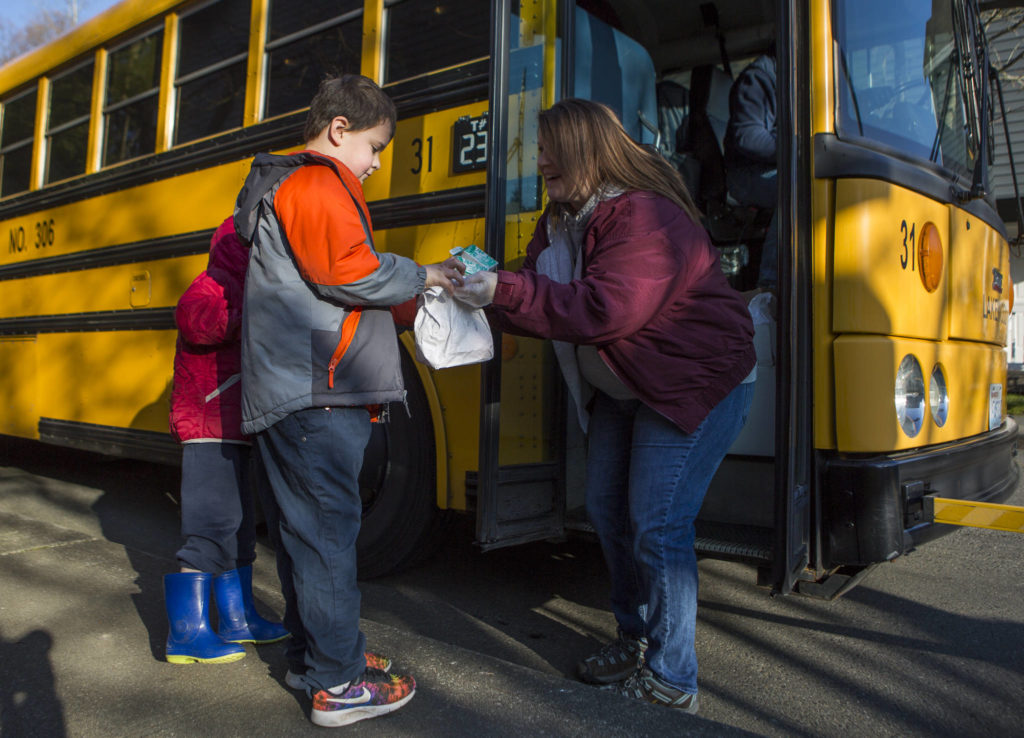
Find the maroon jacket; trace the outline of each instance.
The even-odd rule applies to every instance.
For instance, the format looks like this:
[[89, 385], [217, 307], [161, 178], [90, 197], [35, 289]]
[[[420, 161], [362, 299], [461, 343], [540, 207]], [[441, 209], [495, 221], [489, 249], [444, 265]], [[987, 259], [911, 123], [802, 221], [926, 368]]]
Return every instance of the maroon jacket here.
[[548, 244], [545, 214], [539, 222], [519, 272], [499, 271], [491, 315], [497, 326], [509, 332], [596, 346], [602, 359], [637, 397], [687, 432], [693, 432], [714, 406], [728, 395], [751, 371], [756, 363], [752, 321], [742, 296], [730, 286], [721, 270], [718, 254], [701, 226], [693, 222], [682, 209], [664, 197], [650, 192], [630, 192], [597, 204], [582, 239], [582, 278], [563, 285], [535, 272], [537, 256]]
[[178, 302], [174, 316], [179, 329], [176, 348], [170, 418], [171, 432], [179, 442], [203, 439], [248, 440], [241, 431], [240, 332], [244, 284], [249, 252], [235, 234], [233, 219], [228, 217], [216, 230], [212, 239], [207, 269], [197, 276]]

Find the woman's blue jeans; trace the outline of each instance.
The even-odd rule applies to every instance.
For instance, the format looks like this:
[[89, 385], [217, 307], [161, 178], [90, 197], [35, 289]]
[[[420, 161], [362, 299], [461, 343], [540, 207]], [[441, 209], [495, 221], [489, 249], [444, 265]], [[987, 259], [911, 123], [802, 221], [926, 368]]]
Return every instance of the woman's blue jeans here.
[[617, 401], [598, 391], [594, 402], [589, 432], [586, 495], [587, 513], [599, 537], [610, 574], [612, 608], [622, 633], [647, 637], [646, 665], [661, 679], [684, 692], [697, 693], [697, 662], [695, 646], [698, 583], [694, 523], [709, 483], [746, 420], [753, 397], [754, 382], [740, 385], [717, 405], [693, 433], [687, 433], [637, 400]]

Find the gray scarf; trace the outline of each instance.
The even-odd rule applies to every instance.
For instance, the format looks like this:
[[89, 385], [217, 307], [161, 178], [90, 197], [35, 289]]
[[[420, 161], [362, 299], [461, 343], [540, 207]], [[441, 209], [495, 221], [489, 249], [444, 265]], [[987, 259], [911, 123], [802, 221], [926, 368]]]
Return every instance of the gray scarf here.
[[[582, 277], [582, 260], [581, 253], [583, 236], [593, 211], [600, 202], [620, 196], [624, 191], [611, 187], [601, 187], [576, 214], [567, 216], [554, 221], [549, 217], [547, 221], [547, 233], [549, 244], [538, 256], [536, 268], [538, 272], [559, 283], [566, 284]], [[580, 372], [574, 343], [554, 340], [553, 350], [570, 394], [576, 405], [580, 426], [586, 433], [589, 421], [589, 414], [586, 408], [594, 394], [594, 389]]]

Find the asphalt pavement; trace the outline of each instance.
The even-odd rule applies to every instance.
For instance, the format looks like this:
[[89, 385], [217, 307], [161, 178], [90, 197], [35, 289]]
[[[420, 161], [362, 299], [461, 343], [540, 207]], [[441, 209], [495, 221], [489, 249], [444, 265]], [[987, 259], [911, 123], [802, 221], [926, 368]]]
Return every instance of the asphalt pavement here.
[[[480, 554], [466, 531], [455, 532], [435, 558], [415, 569], [363, 584], [362, 626], [371, 649], [393, 658], [395, 670], [416, 676], [418, 692], [409, 705], [390, 715], [337, 729], [339, 735], [430, 736], [677, 736], [696, 735], [974, 737], [1021, 735], [1024, 728], [1024, 535], [966, 528], [876, 569], [859, 586], [834, 603], [794, 596], [772, 598], [754, 583], [752, 568], [726, 561], [702, 561], [697, 643], [701, 666], [701, 713], [695, 717], [618, 697], [572, 679], [574, 660], [614, 633], [614, 620], [607, 608], [607, 581], [596, 543], [577, 540], [533, 544]], [[179, 542], [175, 470], [0, 438], [0, 738], [28, 736], [285, 736], [324, 733], [308, 722], [309, 700], [282, 684], [286, 667], [281, 644], [247, 648], [247, 658], [233, 664], [176, 666], [162, 660], [166, 631], [161, 577], [174, 569]], [[255, 593], [264, 615], [279, 615], [282, 607], [271, 552], [261, 545], [255, 568]], [[1010, 501], [1024, 506], [1024, 484]]]
[[[324, 733], [308, 721], [309, 698], [284, 686], [286, 666], [282, 645], [248, 646], [244, 660], [224, 665], [171, 665], [162, 660], [167, 626], [163, 605], [162, 575], [174, 569], [178, 535], [176, 516], [155, 514], [154, 507], [173, 509], [173, 500], [163, 499], [173, 488], [173, 469], [127, 461], [97, 461], [97, 457], [0, 438], [0, 737], [45, 736], [288, 736]], [[613, 695], [571, 680], [365, 618], [361, 623], [370, 648], [393, 658], [395, 672], [413, 674], [418, 685], [413, 701], [395, 713], [335, 730], [348, 735], [424, 736], [743, 735], [747, 732]], [[264, 615], [280, 615], [283, 606], [270, 551], [261, 545], [254, 571], [254, 593]]]

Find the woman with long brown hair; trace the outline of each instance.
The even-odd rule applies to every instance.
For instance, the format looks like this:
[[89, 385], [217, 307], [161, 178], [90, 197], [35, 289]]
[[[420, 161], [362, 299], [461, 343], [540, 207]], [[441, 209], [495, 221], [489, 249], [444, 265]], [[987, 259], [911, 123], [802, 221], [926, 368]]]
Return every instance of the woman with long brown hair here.
[[697, 662], [694, 644], [698, 586], [693, 524], [711, 479], [746, 419], [752, 397], [755, 366], [752, 323], [743, 298], [729, 285], [680, 175], [655, 152], [633, 142], [610, 109], [588, 100], [566, 99], [540, 114], [538, 164], [551, 201], [536, 228], [523, 265], [517, 272], [477, 273], [455, 292], [464, 302], [487, 307], [493, 322], [508, 333], [554, 339], [556, 355], [588, 441], [586, 508], [602, 546], [611, 579], [611, 600], [619, 637], [579, 663], [580, 678], [592, 683], [615, 684], [621, 693], [690, 712], [697, 711]]

